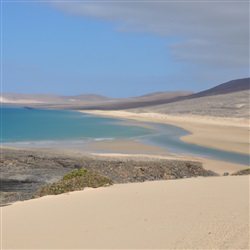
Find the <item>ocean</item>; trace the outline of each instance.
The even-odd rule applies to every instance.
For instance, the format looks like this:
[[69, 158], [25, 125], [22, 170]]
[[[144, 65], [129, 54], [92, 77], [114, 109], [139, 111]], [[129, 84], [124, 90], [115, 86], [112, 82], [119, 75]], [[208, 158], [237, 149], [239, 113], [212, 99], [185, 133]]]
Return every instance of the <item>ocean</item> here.
[[3, 107], [1, 110], [1, 143], [3, 146], [22, 147], [31, 147], [42, 148], [55, 147], [59, 145], [63, 145], [76, 146], [93, 141], [104, 140], [134, 140], [161, 147], [166, 149], [171, 152], [208, 158], [248, 165], [249, 165], [249, 155], [230, 152], [210, 148], [183, 142], [179, 138], [190, 133], [181, 128], [170, 125], [147, 123], [148, 127], [142, 126], [138, 126], [138, 122], [126, 121], [126, 125], [124, 125], [124, 120], [101, 117], [96, 116], [73, 111], [44, 110], [38, 109], [29, 109], [13, 107]]

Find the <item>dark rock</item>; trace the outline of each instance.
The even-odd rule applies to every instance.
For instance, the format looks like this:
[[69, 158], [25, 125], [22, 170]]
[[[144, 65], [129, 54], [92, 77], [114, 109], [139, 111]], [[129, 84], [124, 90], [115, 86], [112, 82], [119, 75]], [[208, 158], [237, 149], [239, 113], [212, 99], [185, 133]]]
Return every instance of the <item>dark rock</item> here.
[[231, 175], [250, 175], [250, 168], [242, 170], [241, 170], [234, 173]]
[[[1, 162], [0, 170], [2, 182], [5, 186], [0, 185], [1, 197], [1, 204], [4, 204], [20, 200], [30, 199], [37, 190], [42, 186], [58, 181], [67, 174], [75, 170], [82, 168], [90, 170], [94, 170], [100, 174], [110, 179], [115, 183], [143, 182], [146, 181], [188, 178], [200, 176], [216, 176], [214, 172], [203, 169], [200, 162], [154, 159], [133, 160], [129, 159], [119, 160], [112, 158], [92, 156], [88, 155], [84, 156], [73, 156], [69, 154], [62, 154], [53, 152], [37, 150], [20, 150], [2, 149]], [[16, 181], [21, 179], [21, 183], [16, 183], [14, 191], [8, 180]], [[8, 195], [9, 192], [16, 193], [16, 195]]]

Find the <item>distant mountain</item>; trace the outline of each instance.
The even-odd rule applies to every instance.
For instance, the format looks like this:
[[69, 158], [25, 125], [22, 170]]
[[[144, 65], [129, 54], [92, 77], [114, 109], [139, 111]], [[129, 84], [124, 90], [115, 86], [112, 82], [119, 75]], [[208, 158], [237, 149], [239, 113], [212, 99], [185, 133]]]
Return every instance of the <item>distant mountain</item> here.
[[134, 110], [136, 112], [149, 112], [160, 113], [170, 115], [183, 115], [187, 116], [192, 115], [206, 116], [219, 117], [227, 117], [244, 118], [249, 119], [250, 115], [250, 109], [249, 105], [250, 95], [250, 90], [244, 90], [225, 94], [211, 95], [203, 96], [195, 98], [187, 99], [165, 104], [153, 106], [142, 107]]
[[101, 95], [87, 94], [75, 96], [63, 96], [48, 94], [2, 94], [1, 101], [2, 103], [19, 104], [61, 104], [82, 103], [87, 103], [105, 101], [110, 99]]
[[184, 97], [180, 101], [157, 105], [138, 108], [136, 112], [150, 112], [161, 113], [171, 115], [198, 115], [202, 116], [225, 117], [230, 117], [245, 118], [249, 119], [250, 111], [249, 107], [250, 93], [249, 83], [250, 78], [245, 78], [227, 82], [219, 85], [213, 88], [194, 94]]
[[167, 91], [163, 92], [157, 92], [144, 95], [132, 98], [128, 98], [127, 100], [132, 100], [140, 102], [148, 101], [147, 102], [153, 101], [168, 100], [179, 97], [186, 96], [193, 94], [193, 92], [189, 91]]
[[172, 91], [168, 92], [158, 92], [145, 95], [137, 97], [127, 98], [113, 99], [98, 95], [91, 94], [87, 94], [75, 96], [63, 96], [43, 94], [2, 94], [2, 103], [5, 104], [34, 107], [42, 108], [65, 109], [103, 109], [107, 110], [118, 109], [126, 109], [140, 107], [150, 105], [154, 105], [168, 102], [174, 100], [178, 100], [178, 98], [182, 98], [183, 96], [187, 96], [193, 93], [189, 91]]
[[250, 89], [250, 78], [242, 78], [244, 79], [239, 79], [230, 81], [225, 83], [223, 83], [217, 86], [204, 91], [199, 92], [189, 96], [188, 98], [194, 98], [206, 96], [216, 95], [225, 94], [242, 91]]
[[176, 101], [180, 99], [185, 96], [188, 96], [194, 92], [186, 91], [175, 91], [171, 92], [159, 92], [146, 95], [137, 97], [127, 98], [115, 99], [111, 99], [108, 101], [102, 102], [90, 103], [86, 105], [81, 105], [61, 106], [57, 108], [66, 109], [72, 109], [77, 110], [84, 109], [93, 110], [97, 109], [102, 110], [112, 110], [129, 109], [148, 106], [151, 105], [155, 105]]
[[[214, 96], [227, 94], [240, 92], [249, 90], [250, 86], [250, 78], [239, 79], [230, 81], [219, 85], [210, 89], [196, 93], [186, 91], [168, 92], [159, 92], [146, 95], [134, 98], [126, 99], [125, 100], [121, 99], [114, 103], [107, 103], [106, 105], [100, 106], [96, 105], [87, 107], [89, 109], [115, 110], [124, 109], [144, 108], [149, 107], [153, 107], [159, 105], [167, 105], [170, 103], [176, 103], [184, 100], [188, 100], [203, 97], [210, 96]], [[86, 107], [79, 107], [79, 109], [86, 108]]]
[[243, 79], [233, 80], [219, 85], [210, 89], [196, 93], [188, 91], [180, 91], [158, 92], [136, 97], [115, 99], [105, 97], [100, 95], [88, 94], [73, 96], [64, 96], [40, 94], [2, 94], [1, 103], [6, 104], [41, 108], [58, 109], [64, 109], [75, 110], [86, 109], [93, 110], [97, 109], [102, 110], [113, 110], [142, 108], [153, 107], [160, 105], [166, 105], [170, 103], [176, 103], [181, 101], [204, 97], [221, 95], [245, 91], [249, 90], [249, 82], [250, 78], [245, 78]]
[[159, 92], [137, 97], [125, 99], [121, 99], [114, 102], [107, 103], [103, 105], [96, 105], [85, 107], [74, 107], [77, 109], [90, 109], [94, 110], [95, 109], [108, 110], [131, 109], [138, 108], [153, 107], [159, 105], [166, 105], [169, 103], [175, 103], [180, 101], [209, 96], [213, 96], [226, 94], [239, 92], [249, 90], [249, 83], [250, 78], [239, 79], [230, 81], [219, 85], [210, 89], [196, 93], [186, 91], [168, 92]]
[[66, 97], [65, 95], [64, 99], [65, 99], [72, 102], [74, 99], [74, 101], [85, 102], [94, 102], [107, 101], [112, 99], [101, 95], [91, 94], [81, 94], [83, 95], [72, 96]]
[[[153, 107], [159, 105], [167, 105], [170, 103], [174, 103], [186, 100], [203, 97], [210, 96], [214, 96], [227, 94], [240, 92], [242, 91], [246, 91], [250, 89], [250, 78], [239, 79], [230, 81], [219, 85], [207, 90], [196, 93], [188, 92], [159, 92], [142, 96], [137, 98], [139, 102], [122, 105], [121, 103], [118, 105], [113, 105], [112, 109], [119, 109], [138, 108]], [[104, 106], [103, 109], [108, 109], [109, 107]], [[145, 101], [142, 99], [145, 98]]]

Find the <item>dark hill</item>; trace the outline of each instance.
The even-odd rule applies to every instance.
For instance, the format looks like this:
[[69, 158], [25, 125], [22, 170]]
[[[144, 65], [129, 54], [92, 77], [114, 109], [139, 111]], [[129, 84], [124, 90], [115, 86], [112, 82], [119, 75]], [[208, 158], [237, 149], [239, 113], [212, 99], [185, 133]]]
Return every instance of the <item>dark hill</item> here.
[[250, 89], [250, 78], [242, 78], [244, 79], [239, 79], [230, 81], [219, 85], [207, 90], [193, 94], [189, 96], [186, 98], [184, 99], [189, 99], [199, 97], [215, 95], [225, 94], [242, 91]]

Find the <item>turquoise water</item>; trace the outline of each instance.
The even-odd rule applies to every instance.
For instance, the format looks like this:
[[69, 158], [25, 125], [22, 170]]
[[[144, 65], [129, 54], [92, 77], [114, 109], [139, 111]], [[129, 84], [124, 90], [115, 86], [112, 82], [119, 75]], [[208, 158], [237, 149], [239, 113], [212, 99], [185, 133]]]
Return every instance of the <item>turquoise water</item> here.
[[72, 111], [65, 111], [45, 110], [29, 109], [9, 107], [4, 107], [1, 111], [1, 134], [2, 132], [1, 141], [4, 145], [11, 146], [28, 145], [31, 147], [44, 147], [44, 145], [53, 147], [60, 145], [78, 146], [87, 143], [91, 140], [104, 140], [127, 139], [137, 140], [146, 143], [164, 148], [172, 152], [203, 157], [242, 164], [249, 165], [249, 155], [240, 154], [236, 153], [213, 149], [183, 142], [178, 138], [189, 133], [181, 128], [169, 125], [157, 124], [148, 124], [155, 129], [150, 129], [143, 127], [135, 126], [130, 120], [130, 126], [120, 124], [121, 120], [109, 118], [99, 117]]
[[44, 110], [4, 107], [1, 115], [2, 121], [2, 142], [5, 143], [15, 142], [36, 141], [70, 140], [98, 139], [117, 139], [130, 138], [148, 135], [154, 133], [149, 129], [136, 126], [119, 125], [120, 120], [87, 115], [79, 112], [69, 111]]
[[205, 147], [194, 144], [184, 142], [184, 141], [180, 140], [180, 137], [190, 134], [189, 132], [184, 130], [181, 128], [175, 126], [169, 125], [158, 124], [154, 125], [157, 129], [158, 133], [149, 136], [144, 138], [140, 139], [141, 142], [148, 143], [158, 146], [160, 146], [172, 152], [188, 155], [190, 155], [208, 158], [215, 159], [228, 162], [232, 162], [240, 164], [249, 165], [250, 161], [249, 155], [236, 153], [232, 152]]

